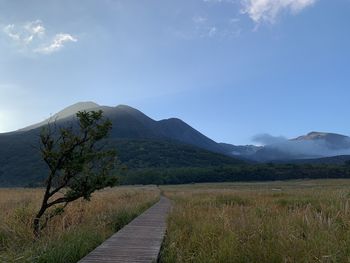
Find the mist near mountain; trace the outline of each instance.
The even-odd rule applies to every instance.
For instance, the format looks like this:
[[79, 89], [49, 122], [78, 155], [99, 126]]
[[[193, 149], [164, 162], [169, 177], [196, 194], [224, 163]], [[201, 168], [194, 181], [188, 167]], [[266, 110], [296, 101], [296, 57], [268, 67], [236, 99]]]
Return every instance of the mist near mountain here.
[[220, 143], [220, 144], [225, 150], [228, 154], [238, 157], [241, 157], [248, 158], [254, 155], [259, 150], [263, 148], [263, 146], [249, 145], [236, 145], [225, 143]]
[[261, 134], [254, 136], [253, 140], [257, 143], [265, 145], [262, 149], [258, 151], [254, 157], [256, 159], [267, 161], [268, 160], [291, 159], [299, 159], [316, 158], [329, 157], [341, 155], [350, 155], [350, 137], [334, 133], [316, 132], [311, 132], [311, 133], [292, 139], [288, 139], [282, 136], [273, 136], [269, 134]]
[[265, 133], [261, 134], [258, 134], [254, 136], [253, 135], [252, 141], [259, 144], [266, 146], [267, 145], [271, 145], [275, 144], [282, 143], [288, 140], [286, 137], [282, 136], [275, 136]]

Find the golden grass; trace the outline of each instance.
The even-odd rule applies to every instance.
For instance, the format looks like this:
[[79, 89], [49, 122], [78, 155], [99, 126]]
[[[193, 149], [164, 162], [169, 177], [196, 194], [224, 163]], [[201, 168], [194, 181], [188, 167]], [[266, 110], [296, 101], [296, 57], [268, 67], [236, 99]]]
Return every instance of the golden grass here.
[[70, 204], [62, 215], [53, 219], [43, 233], [41, 240], [33, 244], [33, 236], [31, 227], [33, 218], [35, 213], [39, 207], [43, 193], [43, 189], [0, 189], [0, 262], [75, 262], [89, 251], [140, 213], [156, 201], [159, 197], [159, 190], [155, 187], [116, 187], [118, 188], [106, 189], [95, 193], [90, 201], [79, 200]]
[[200, 184], [181, 186], [166, 186], [161, 188], [167, 196], [174, 200], [175, 206], [168, 220], [169, 226], [162, 252], [161, 262], [331, 262], [350, 262], [350, 180], [311, 180], [309, 181], [298, 181], [263, 183]]

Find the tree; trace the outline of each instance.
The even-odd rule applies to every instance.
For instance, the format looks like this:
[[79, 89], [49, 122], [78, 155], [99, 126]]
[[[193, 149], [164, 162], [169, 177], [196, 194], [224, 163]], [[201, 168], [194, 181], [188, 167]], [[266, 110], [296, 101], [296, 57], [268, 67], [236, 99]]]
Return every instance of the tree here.
[[49, 168], [48, 176], [45, 182], [45, 190], [41, 206], [34, 219], [33, 224], [33, 231], [36, 238], [38, 238], [42, 229], [45, 228], [50, 219], [64, 212], [65, 207], [71, 202], [81, 198], [89, 200], [93, 192], [102, 188], [115, 186], [117, 182], [117, 177], [110, 174], [116, 163], [116, 154], [114, 150], [106, 149], [103, 139], [107, 137], [112, 127], [112, 123], [108, 120], [103, 119], [103, 111], [77, 112], [78, 124], [67, 127], [57, 127], [56, 123], [50, 124], [43, 128], [40, 134], [40, 151], [42, 158]]

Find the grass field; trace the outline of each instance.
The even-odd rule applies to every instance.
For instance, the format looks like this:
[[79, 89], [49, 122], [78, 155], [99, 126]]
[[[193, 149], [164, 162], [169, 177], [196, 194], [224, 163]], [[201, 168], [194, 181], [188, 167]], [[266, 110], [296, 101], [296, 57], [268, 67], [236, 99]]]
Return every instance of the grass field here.
[[38, 208], [42, 197], [43, 190], [39, 189], [0, 189], [0, 262], [60, 262], [65, 263], [76, 262], [82, 257], [112, 234], [118, 230], [151, 205], [159, 199], [159, 190], [155, 187], [118, 187], [97, 192], [93, 196], [90, 202], [81, 200], [74, 202], [68, 206], [65, 213], [52, 220], [39, 241], [33, 243], [33, 236], [31, 226], [34, 214]]
[[265, 183], [198, 184], [179, 186], [165, 186], [161, 188], [164, 194], [174, 200], [174, 207], [168, 221], [168, 232], [162, 249], [161, 262], [306, 262], [350, 262], [350, 180], [315, 180], [313, 181], [296, 181]]
[[[306, 262], [350, 262], [350, 180], [307, 180], [297, 181], [258, 183], [197, 184], [160, 187], [163, 194], [172, 199], [174, 206], [168, 220], [168, 229], [161, 253], [161, 262]], [[81, 200], [70, 205], [65, 213], [52, 221], [40, 240], [34, 243], [31, 225], [34, 213], [38, 207], [42, 193], [41, 189], [0, 189], [0, 262], [76, 262], [91, 250], [142, 212], [159, 198], [159, 190], [155, 187], [118, 187], [97, 192], [93, 197], [91, 202]]]

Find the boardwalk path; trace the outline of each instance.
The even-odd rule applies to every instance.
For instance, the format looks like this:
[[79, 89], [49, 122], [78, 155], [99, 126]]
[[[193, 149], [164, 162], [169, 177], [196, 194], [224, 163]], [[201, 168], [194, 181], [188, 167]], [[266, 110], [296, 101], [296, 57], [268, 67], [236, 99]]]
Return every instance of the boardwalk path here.
[[171, 205], [170, 200], [162, 196], [159, 202], [154, 205], [123, 228], [103, 243], [80, 261], [78, 263], [87, 263], [104, 262], [108, 263], [113, 262], [143, 262], [156, 262], [160, 249], [161, 244], [166, 230], [166, 218]]

